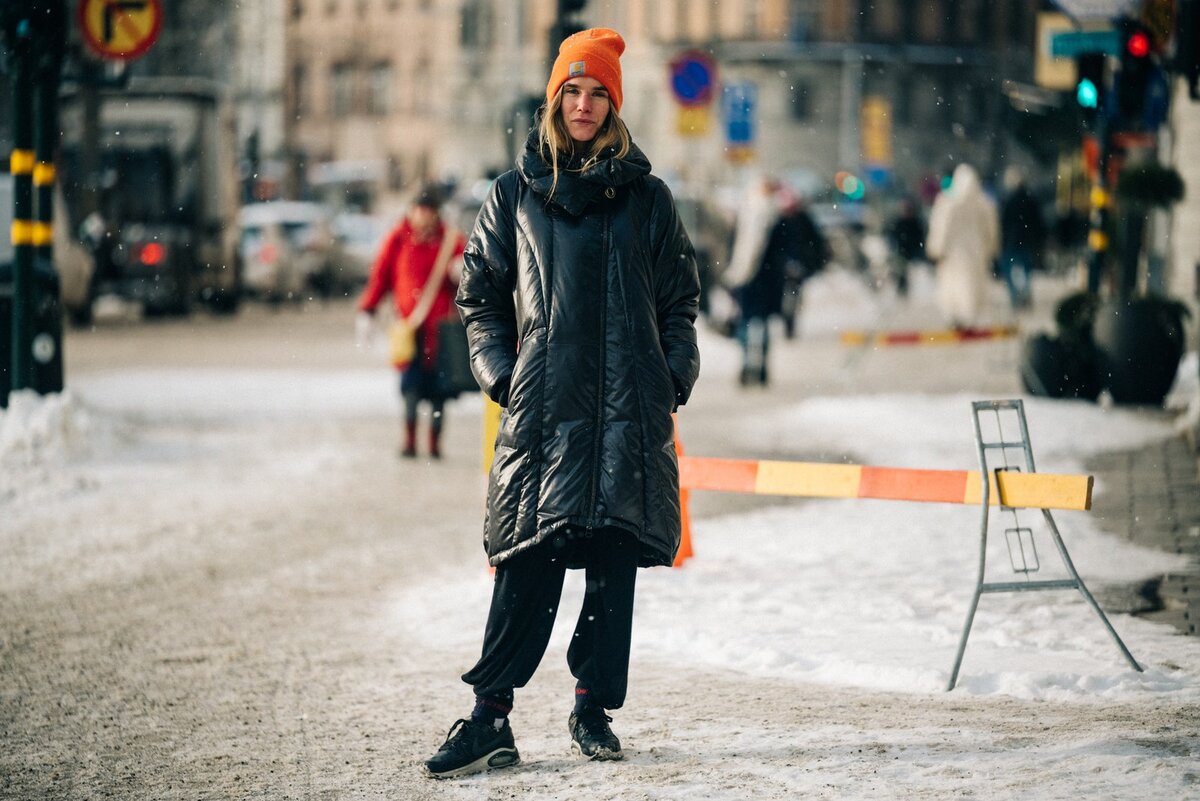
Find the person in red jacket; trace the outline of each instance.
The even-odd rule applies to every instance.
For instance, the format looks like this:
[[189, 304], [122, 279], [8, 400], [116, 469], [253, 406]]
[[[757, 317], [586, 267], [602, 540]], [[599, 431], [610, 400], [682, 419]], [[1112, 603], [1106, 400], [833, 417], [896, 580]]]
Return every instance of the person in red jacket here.
[[457, 285], [457, 263], [461, 258], [465, 244], [464, 237], [441, 219], [439, 193], [433, 187], [424, 187], [412, 202], [408, 213], [387, 237], [371, 269], [367, 285], [358, 304], [360, 336], [372, 327], [374, 310], [387, 294], [392, 294], [397, 318], [408, 322], [415, 330], [416, 348], [410, 361], [394, 364], [400, 373], [400, 388], [404, 409], [404, 428], [400, 454], [408, 458], [415, 458], [420, 401], [427, 401], [432, 408], [429, 436], [429, 456], [439, 459], [444, 403], [452, 395], [439, 383], [437, 367], [439, 323], [448, 318], [457, 318], [458, 312], [454, 302]]

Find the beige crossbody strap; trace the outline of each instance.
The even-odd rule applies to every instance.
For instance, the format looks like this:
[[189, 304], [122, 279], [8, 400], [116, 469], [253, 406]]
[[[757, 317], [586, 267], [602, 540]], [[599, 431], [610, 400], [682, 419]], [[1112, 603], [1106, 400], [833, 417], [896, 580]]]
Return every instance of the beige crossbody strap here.
[[437, 293], [446, 275], [451, 256], [457, 239], [457, 232], [451, 225], [446, 225], [444, 235], [432, 270], [413, 311], [403, 322], [414, 330], [422, 324], [429, 313]]

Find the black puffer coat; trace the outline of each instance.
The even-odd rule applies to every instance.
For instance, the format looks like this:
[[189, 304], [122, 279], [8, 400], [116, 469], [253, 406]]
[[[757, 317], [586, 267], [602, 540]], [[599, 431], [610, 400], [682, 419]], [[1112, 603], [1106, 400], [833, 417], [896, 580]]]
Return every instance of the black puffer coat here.
[[564, 526], [588, 530], [619, 527], [639, 538], [642, 566], [671, 564], [680, 540], [678, 469], [673, 443], [672, 410], [686, 401], [698, 374], [699, 360], [694, 323], [698, 307], [699, 281], [693, 251], [665, 184], [649, 174], [650, 164], [635, 146], [624, 159], [606, 158], [583, 174], [561, 170], [551, 198], [552, 173], [531, 136], [516, 168], [496, 179], [467, 245], [457, 301], [468, 332], [473, 372], [484, 391], [504, 408], [489, 481], [484, 544], [493, 566], [537, 543]]

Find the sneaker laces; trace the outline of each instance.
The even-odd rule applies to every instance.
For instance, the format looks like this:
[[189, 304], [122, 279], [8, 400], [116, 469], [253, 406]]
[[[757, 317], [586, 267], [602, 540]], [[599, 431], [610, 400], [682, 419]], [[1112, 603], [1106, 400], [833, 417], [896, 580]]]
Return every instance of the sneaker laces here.
[[606, 713], [602, 708], [596, 707], [585, 709], [585, 710], [577, 714], [577, 718], [581, 720], [594, 720], [598, 723], [600, 718], [609, 723], [613, 722], [613, 718]]
[[450, 748], [455, 749], [459, 748], [466, 743], [466, 736], [458, 737], [459, 734], [463, 734], [464, 727], [471, 722], [467, 719], [457, 719], [448, 732], [446, 739], [442, 746], [442, 749]]
[[593, 736], [607, 734], [611, 734], [611, 729], [606, 725], [613, 722], [613, 718], [606, 713], [602, 708], [591, 708], [577, 714], [577, 719], [579, 723], [587, 732]]

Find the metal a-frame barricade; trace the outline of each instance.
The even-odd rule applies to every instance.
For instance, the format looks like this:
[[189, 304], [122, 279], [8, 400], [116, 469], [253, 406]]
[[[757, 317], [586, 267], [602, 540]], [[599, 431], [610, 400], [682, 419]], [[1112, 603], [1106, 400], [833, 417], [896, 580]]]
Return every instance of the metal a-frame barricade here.
[[[1138, 672], [1142, 670], [1097, 603], [1075, 568], [1049, 509], [1041, 508], [1048, 531], [1070, 578], [1049, 580], [1034, 580], [1029, 577], [1041, 569], [1032, 529], [1020, 525], [1016, 508], [1006, 506], [996, 475], [1003, 471], [1024, 470], [1031, 474], [1036, 472], [1022, 400], [972, 401], [972, 410], [981, 476], [981, 535], [977, 582], [964, 625], [947, 689], [952, 690], [956, 684], [976, 610], [982, 594], [1076, 589], [1096, 613], [1128, 663]], [[1000, 514], [1011, 513], [1013, 525], [1005, 528], [1005, 532], [1013, 573], [1025, 576], [1024, 580], [997, 582], [986, 581], [987, 553], [992, 482], [999, 494], [998, 503]], [[995, 413], [997, 440], [985, 439], [979, 415], [989, 412]], [[1006, 439], [1002, 412], [1014, 417], [1019, 428], [1019, 439]], [[1008, 452], [1017, 450], [1023, 453], [1024, 465], [1009, 463]], [[992, 454], [998, 455], [1001, 465], [993, 466]]]

